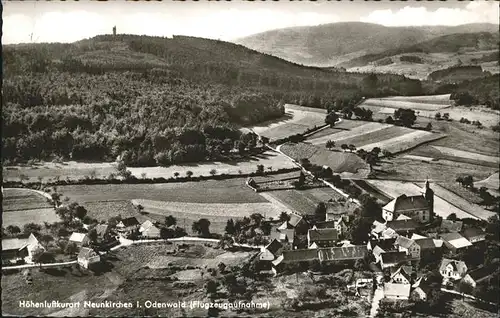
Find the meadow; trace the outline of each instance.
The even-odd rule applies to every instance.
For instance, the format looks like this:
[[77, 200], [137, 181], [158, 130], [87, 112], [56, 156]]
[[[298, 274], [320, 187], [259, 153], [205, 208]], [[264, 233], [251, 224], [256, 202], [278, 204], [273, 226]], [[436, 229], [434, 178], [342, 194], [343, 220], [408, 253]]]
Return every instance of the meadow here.
[[43, 225], [45, 222], [52, 223], [60, 220], [59, 218], [55, 213], [54, 209], [44, 196], [30, 189], [5, 188], [3, 189], [2, 202], [2, 222], [4, 227], [11, 225], [15, 225], [21, 228], [26, 224], [34, 222], [34, 223]]
[[370, 98], [363, 102], [359, 107], [372, 106], [397, 109], [401, 108], [417, 110], [422, 111], [436, 111], [443, 110], [450, 107], [450, 105], [443, 104], [437, 103], [425, 103], [420, 101], [402, 100], [389, 99], [381, 98]]
[[[253, 156], [244, 160], [225, 162], [202, 162], [193, 164], [173, 165], [166, 167], [155, 166], [153, 167], [130, 167], [126, 168], [137, 178], [161, 178], [172, 178], [176, 172], [185, 177], [187, 171], [193, 172], [193, 176], [210, 176], [210, 173], [214, 168], [217, 174], [246, 174], [256, 172], [256, 165], [263, 164], [266, 168], [271, 167], [275, 170], [294, 167], [292, 163], [286, 158], [279, 154], [271, 151], [267, 151], [262, 154]], [[41, 178], [42, 181], [54, 180], [55, 178], [75, 180], [84, 179], [91, 176], [98, 178], [106, 178], [111, 174], [117, 174], [116, 163], [99, 163], [70, 161], [61, 163], [45, 162], [37, 163], [33, 165], [13, 166], [5, 166], [3, 172], [3, 181], [18, 181], [22, 175], [28, 180], [34, 182]]]

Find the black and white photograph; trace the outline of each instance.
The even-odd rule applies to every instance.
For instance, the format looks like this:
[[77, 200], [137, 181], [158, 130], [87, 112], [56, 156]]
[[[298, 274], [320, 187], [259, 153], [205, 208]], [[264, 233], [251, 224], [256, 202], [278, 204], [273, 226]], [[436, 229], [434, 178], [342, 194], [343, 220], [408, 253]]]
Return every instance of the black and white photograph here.
[[233, 317], [494, 318], [500, 316], [500, 31], [500, 1], [304, 1], [300, 0], [262, 1], [234, 0], [167, 1], [89, 0], [74, 1], [2, 0], [2, 111], [1, 316], [10, 317]]

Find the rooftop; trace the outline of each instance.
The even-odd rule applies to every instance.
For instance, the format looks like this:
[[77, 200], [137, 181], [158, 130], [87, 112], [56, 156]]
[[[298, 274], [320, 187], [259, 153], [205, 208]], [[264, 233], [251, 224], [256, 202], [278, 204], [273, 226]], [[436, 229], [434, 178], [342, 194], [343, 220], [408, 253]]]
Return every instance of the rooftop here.
[[128, 218], [122, 219], [121, 221], [125, 227], [134, 226], [139, 225], [140, 224], [136, 218], [134, 217], [130, 217]]
[[79, 242], [79, 243], [83, 242], [83, 241], [87, 235], [86, 233], [81, 233], [73, 232], [70, 237], [69, 240], [69, 241], [74, 242]]
[[409, 284], [403, 284], [385, 283], [384, 286], [384, 293], [386, 297], [389, 296], [409, 297], [411, 285]]
[[318, 259], [318, 253], [316, 249], [302, 249], [298, 250], [295, 250], [283, 251], [282, 257], [283, 257], [282, 263], [298, 262], [307, 261], [312, 261]]
[[450, 232], [459, 232], [462, 230], [463, 222], [461, 221], [455, 221], [443, 219], [441, 224], [440, 228], [444, 230], [448, 230]]
[[443, 258], [441, 262], [439, 272], [443, 271], [450, 263], [453, 267], [454, 271], [457, 271], [462, 277], [465, 276], [466, 272], [467, 272], [467, 268], [466, 264], [462, 261], [455, 260]]
[[392, 229], [397, 232], [400, 231], [407, 231], [414, 230], [419, 227], [419, 224], [415, 221], [411, 219], [409, 220], [395, 220], [387, 222], [387, 227]]
[[397, 245], [407, 249], [414, 243], [416, 242], [412, 240], [403, 236], [398, 236], [395, 243]]
[[396, 201], [394, 204], [394, 212], [398, 212], [402, 211], [413, 210], [425, 209], [429, 208], [429, 204], [425, 198], [425, 197], [421, 195], [411, 196], [407, 196], [403, 194], [397, 198], [396, 197]]
[[353, 246], [342, 247], [326, 248], [322, 248], [317, 250], [318, 256], [320, 261], [334, 261], [362, 259], [366, 255], [367, 251], [367, 247], [364, 245], [355, 245]]
[[440, 235], [441, 239], [445, 241], [451, 245], [455, 248], [461, 248], [473, 245], [467, 239], [458, 233], [454, 232], [450, 233], [444, 233]]
[[383, 253], [381, 254], [382, 262], [385, 264], [395, 264], [409, 260], [405, 252], [393, 251], [390, 252]]
[[78, 253], [78, 258], [88, 258], [93, 257], [98, 255], [93, 249], [85, 247], [83, 247], [82, 249], [81, 247], [79, 254]]
[[475, 227], [471, 227], [473, 228], [468, 228], [461, 232], [465, 238], [475, 238], [486, 234], [485, 233], [482, 229]]
[[308, 231], [308, 235], [311, 241], [330, 241], [337, 240], [338, 238], [338, 233], [336, 229], [326, 228], [324, 229], [311, 229]]

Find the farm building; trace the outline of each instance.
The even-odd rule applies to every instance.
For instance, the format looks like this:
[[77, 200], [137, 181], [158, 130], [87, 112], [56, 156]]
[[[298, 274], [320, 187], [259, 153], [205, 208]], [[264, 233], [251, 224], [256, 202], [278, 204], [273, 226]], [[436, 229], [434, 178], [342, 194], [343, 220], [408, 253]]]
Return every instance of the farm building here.
[[420, 247], [421, 253], [426, 251], [430, 251], [441, 248], [443, 244], [443, 241], [441, 240], [430, 238], [425, 238], [421, 239], [416, 239], [415, 241]]
[[280, 227], [277, 228], [280, 230], [293, 229], [299, 234], [305, 234], [309, 228], [309, 225], [305, 219], [300, 216], [290, 212], [289, 217], [290, 217], [289, 221], [284, 222]]
[[31, 233], [28, 237], [22, 238], [16, 238], [2, 239], [2, 262], [11, 263], [19, 261], [31, 262], [32, 252], [33, 251], [38, 248], [45, 249], [40, 243], [34, 234]]
[[108, 225], [104, 224], [97, 224], [95, 228], [97, 235], [97, 237], [98, 241], [102, 241], [108, 238], [108, 237], [110, 233], [110, 229]]
[[461, 279], [465, 276], [467, 272], [467, 268], [466, 264], [462, 261], [455, 260], [443, 258], [440, 265], [439, 271], [441, 275], [442, 275], [444, 280], [457, 280]]
[[407, 255], [411, 255], [412, 258], [420, 258], [420, 251], [421, 253], [420, 247], [415, 241], [402, 236], [398, 236], [395, 242], [395, 244], [398, 248], [399, 251], [404, 251]]
[[468, 276], [468, 277], [467, 281], [476, 289], [477, 285], [485, 281], [495, 273], [499, 269], [495, 266], [490, 266], [492, 265], [488, 266], [483, 266], [476, 269], [468, 273], [464, 279]]
[[73, 232], [70, 237], [69, 240], [70, 243], [75, 243], [78, 247], [88, 246], [90, 242], [90, 239], [86, 233], [81, 233]]
[[443, 241], [446, 247], [451, 250], [454, 251], [472, 246], [472, 243], [470, 242], [464, 237], [458, 233], [454, 232], [450, 233], [445, 233], [440, 235], [440, 237]]
[[318, 257], [321, 262], [351, 261], [364, 258], [368, 251], [367, 250], [366, 246], [362, 245], [352, 245], [354, 246], [341, 247], [325, 248], [321, 248], [317, 250]]
[[281, 230], [275, 227], [271, 229], [270, 238], [270, 240], [276, 240], [281, 243], [285, 245], [289, 245], [293, 244], [294, 239], [295, 235], [295, 231], [292, 227], [292, 229], [287, 229]]
[[411, 285], [407, 284], [403, 284], [385, 283], [384, 286], [384, 292], [385, 298], [392, 299], [404, 300], [408, 300], [410, 295], [410, 293]]
[[382, 268], [382, 269], [394, 267], [408, 262], [408, 261], [412, 260], [411, 256], [407, 255], [405, 252], [395, 251], [389, 251], [391, 252], [382, 253], [380, 259], [380, 264]]
[[140, 226], [139, 231], [143, 237], [152, 238], [159, 238], [160, 236], [160, 229], [153, 224], [150, 220], [147, 220]]
[[130, 217], [128, 218], [122, 219], [116, 226], [119, 232], [125, 234], [130, 234], [139, 229], [140, 225], [139, 221], [134, 217]]
[[376, 263], [380, 262], [382, 253], [397, 251], [397, 249], [395, 245], [395, 239], [387, 239], [383, 240], [372, 240], [368, 242], [367, 246], [367, 250], [371, 251], [374, 256]]
[[291, 263], [310, 262], [318, 259], [318, 254], [317, 250], [313, 249], [302, 249], [298, 250], [293, 250], [285, 251], [276, 259], [272, 262], [275, 268], [283, 264]]
[[391, 229], [393, 230], [400, 235], [411, 237], [411, 236], [419, 226], [419, 225], [415, 220], [411, 219], [412, 220], [396, 220], [387, 222], [386, 226]]
[[462, 231], [463, 222], [461, 221], [455, 221], [444, 219], [443, 219], [441, 223], [440, 229], [444, 232], [458, 232]]
[[91, 265], [100, 262], [100, 256], [97, 252], [92, 249], [87, 247], [82, 247], [77, 257], [78, 264], [83, 267], [88, 269]]
[[483, 230], [479, 228], [474, 227], [472, 228], [468, 228], [461, 232], [462, 235], [470, 242], [474, 244], [483, 241], [485, 241], [486, 237], [486, 233]]
[[403, 215], [421, 223], [427, 223], [432, 220], [434, 211], [434, 193], [430, 186], [427, 180], [424, 195], [408, 196], [404, 194], [391, 201], [382, 208], [382, 217], [387, 221], [392, 221], [402, 215]]
[[339, 238], [339, 232], [335, 229], [325, 228], [327, 229], [309, 229], [307, 236], [308, 242], [308, 246], [311, 246], [314, 242], [319, 247], [329, 247], [334, 246]]

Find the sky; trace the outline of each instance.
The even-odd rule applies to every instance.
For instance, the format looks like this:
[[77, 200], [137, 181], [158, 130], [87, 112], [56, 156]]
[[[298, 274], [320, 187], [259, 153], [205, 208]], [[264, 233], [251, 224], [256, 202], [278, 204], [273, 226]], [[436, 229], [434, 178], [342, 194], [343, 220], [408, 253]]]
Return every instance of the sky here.
[[230, 41], [242, 37], [274, 29], [297, 26], [310, 26], [329, 23], [352, 21], [374, 23], [390, 26], [453, 25], [471, 23], [499, 23], [499, 3], [492, 1], [395, 1], [367, 2], [359, 0], [351, 1], [238, 1], [180, 1], [144, 2], [119, 0], [102, 2], [87, 0], [77, 2], [69, 1], [10, 1], [2, 0], [3, 10], [3, 31], [2, 40], [3, 44], [42, 42], [72, 42], [102, 34], [112, 33], [112, 27], [116, 25], [118, 33], [159, 36], [186, 35]]

